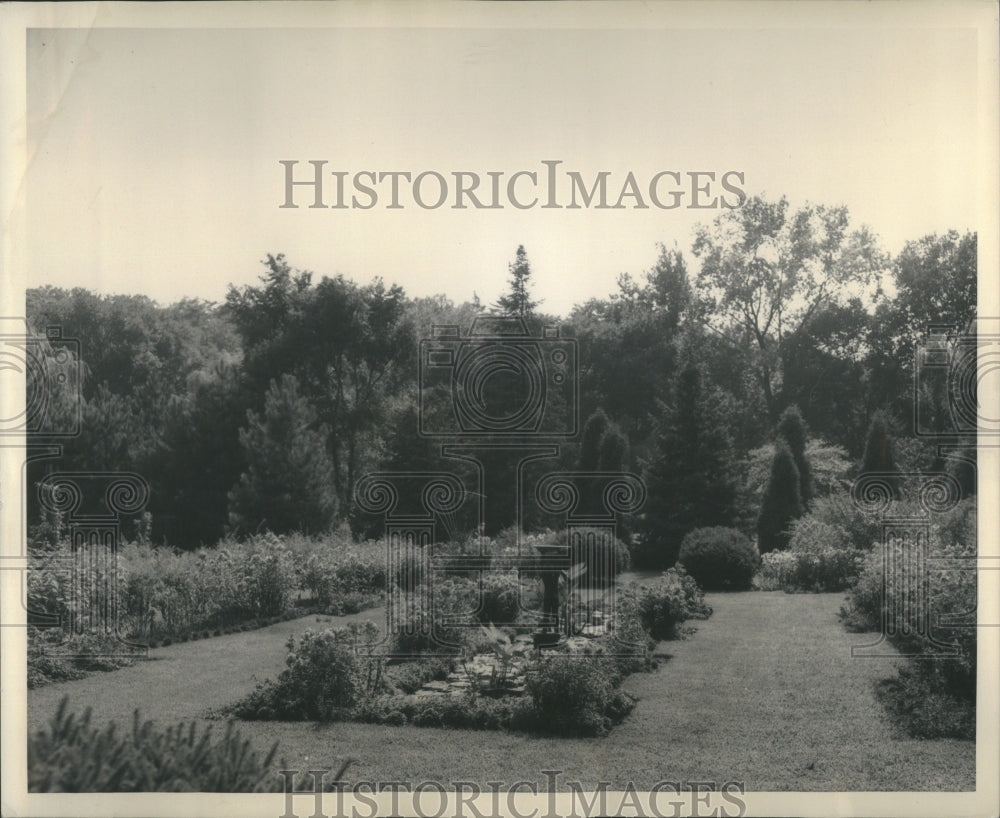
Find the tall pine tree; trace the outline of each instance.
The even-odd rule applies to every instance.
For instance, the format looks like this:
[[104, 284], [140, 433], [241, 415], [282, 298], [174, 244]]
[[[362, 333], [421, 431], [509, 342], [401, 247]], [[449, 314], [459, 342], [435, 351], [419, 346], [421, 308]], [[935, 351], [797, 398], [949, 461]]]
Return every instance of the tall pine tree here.
[[736, 509], [736, 464], [732, 444], [726, 427], [716, 408], [719, 403], [703, 393], [699, 369], [689, 364], [679, 375], [674, 390], [674, 406], [663, 419], [653, 458], [647, 465], [645, 476], [648, 497], [643, 522], [643, 545], [636, 553], [636, 562], [653, 567], [669, 567], [675, 564], [683, 536], [697, 527], [733, 525]]
[[243, 532], [264, 529], [277, 533], [296, 531], [317, 533], [326, 530], [333, 521], [337, 506], [332, 462], [327, 452], [326, 438], [329, 433], [325, 426], [317, 426], [315, 410], [299, 392], [297, 378], [286, 374], [279, 382], [273, 381], [267, 393], [262, 414], [248, 411], [247, 426], [240, 431], [240, 440], [245, 452], [247, 468], [230, 493], [230, 524]]
[[517, 316], [523, 318], [529, 317], [540, 303], [531, 299], [529, 289], [532, 271], [524, 246], [520, 245], [517, 249], [515, 261], [508, 265], [510, 275], [509, 284], [509, 292], [501, 296], [496, 303], [496, 309], [504, 315]]

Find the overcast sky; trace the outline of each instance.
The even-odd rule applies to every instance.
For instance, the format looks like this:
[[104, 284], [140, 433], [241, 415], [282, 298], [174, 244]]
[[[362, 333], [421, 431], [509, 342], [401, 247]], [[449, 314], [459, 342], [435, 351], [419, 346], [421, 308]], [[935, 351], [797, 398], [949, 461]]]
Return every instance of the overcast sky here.
[[714, 210], [523, 210], [383, 209], [283, 209], [284, 171], [278, 160], [328, 160], [327, 170], [472, 172], [542, 170], [541, 159], [555, 159], [587, 178], [608, 169], [614, 197], [629, 170], [642, 184], [658, 171], [741, 171], [747, 193], [848, 206], [855, 224], [867, 223], [891, 252], [927, 233], [976, 228], [977, 90], [976, 31], [962, 28], [768, 28], [765, 17], [758, 29], [629, 30], [533, 29], [35, 30], [28, 35], [29, 170], [27, 175], [28, 285], [82, 286], [102, 292], [140, 292], [166, 303], [188, 295], [221, 301], [228, 285], [255, 282], [264, 255], [283, 251], [294, 266], [366, 281], [377, 275], [402, 284], [410, 295], [446, 294], [459, 302], [477, 293], [487, 303], [501, 294], [517, 244], [526, 245], [545, 310], [561, 315], [588, 297], [612, 293], [619, 272], [640, 273], [655, 262], [657, 241], [689, 249], [694, 225], [718, 215]]

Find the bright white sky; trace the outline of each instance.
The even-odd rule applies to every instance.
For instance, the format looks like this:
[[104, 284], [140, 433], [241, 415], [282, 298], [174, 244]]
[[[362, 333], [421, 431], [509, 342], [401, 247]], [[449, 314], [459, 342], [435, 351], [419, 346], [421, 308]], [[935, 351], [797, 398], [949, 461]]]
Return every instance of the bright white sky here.
[[618, 181], [631, 169], [641, 180], [661, 170], [742, 170], [747, 192], [850, 207], [854, 223], [867, 223], [891, 252], [925, 233], [976, 228], [977, 92], [975, 29], [767, 29], [764, 17], [760, 29], [618, 30], [445, 29], [221, 30], [110, 29], [34, 31], [28, 37], [29, 172], [27, 177], [28, 285], [82, 286], [102, 292], [140, 292], [166, 303], [188, 295], [221, 301], [229, 283], [255, 283], [265, 254], [283, 252], [294, 266], [366, 281], [376, 275], [403, 285], [411, 296], [443, 292], [459, 302], [477, 293], [487, 303], [501, 294], [517, 244], [526, 245], [545, 311], [562, 314], [588, 297], [609, 295], [620, 272], [639, 274], [654, 263], [659, 241], [689, 250], [693, 224], [716, 216], [712, 210], [418, 210], [283, 210], [283, 160], [327, 159], [329, 170], [542, 171], [541, 159], [557, 159], [587, 177], [608, 169]]

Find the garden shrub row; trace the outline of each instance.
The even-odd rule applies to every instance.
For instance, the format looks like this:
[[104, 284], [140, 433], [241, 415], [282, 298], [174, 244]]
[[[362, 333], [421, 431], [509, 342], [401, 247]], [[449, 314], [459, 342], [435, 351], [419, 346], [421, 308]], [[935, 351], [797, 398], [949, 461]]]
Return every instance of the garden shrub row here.
[[[160, 639], [283, 615], [293, 609], [300, 584], [293, 555], [280, 539], [269, 534], [240, 543], [225, 542], [214, 548], [185, 553], [134, 543], [124, 544], [119, 551], [118, 612], [123, 634], [136, 639]], [[103, 602], [109, 577], [95, 573], [84, 574], [83, 581], [91, 583], [74, 597], [69, 586], [70, 543], [62, 541], [53, 548], [34, 553], [28, 582], [29, 610], [68, 620], [73, 604]]]
[[116, 640], [91, 634], [75, 635], [65, 639], [62, 632], [29, 626], [27, 637], [27, 687], [36, 688], [52, 682], [68, 681], [82, 678], [91, 672], [112, 670], [133, 664], [134, 659], [120, 654]]
[[[890, 640], [902, 653], [915, 657], [894, 679], [880, 686], [880, 695], [891, 711], [900, 715], [911, 734], [923, 737], [948, 736], [973, 739], [977, 664], [977, 629], [973, 625], [977, 603], [976, 540], [976, 504], [974, 499], [962, 501], [955, 509], [931, 516], [927, 567], [923, 569], [918, 560], [904, 558], [903, 550], [913, 546], [899, 539], [892, 544], [891, 581], [882, 586], [886, 571], [883, 547], [872, 549], [861, 562], [859, 577], [850, 590], [841, 615], [847, 627], [854, 632], [883, 632], [883, 617], [900, 613], [909, 616], [921, 613], [905, 595], [926, 581], [930, 629], [912, 626], [903, 628], [901, 622], [887, 629]], [[953, 627], [941, 626], [951, 618], [964, 623]], [[914, 517], [920, 513], [916, 506], [908, 509]], [[898, 512], [904, 516], [908, 508], [901, 504]]]
[[846, 549], [826, 548], [808, 552], [795, 550], [770, 552], [762, 556], [762, 566], [757, 581], [759, 590], [783, 590], [787, 592], [833, 592], [847, 590], [857, 578], [859, 562], [864, 558], [862, 552]]
[[446, 677], [453, 665], [439, 658], [409, 663], [394, 687], [387, 681], [380, 658], [357, 656], [353, 640], [371, 638], [358, 629], [344, 628], [305, 633], [300, 641], [289, 640], [288, 665], [277, 679], [260, 683], [255, 691], [228, 709], [227, 715], [249, 720], [361, 721], [380, 724], [485, 729], [504, 729], [563, 735], [602, 735], [631, 712], [636, 700], [618, 688], [624, 676], [620, 663], [614, 657], [558, 655], [534, 660], [525, 672], [527, 696], [495, 698], [473, 694], [423, 697], [413, 695], [426, 680]]
[[355, 543], [334, 540], [321, 543], [320, 547], [311, 547], [307, 553], [297, 553], [300, 586], [310, 592], [312, 601], [322, 611], [335, 615], [358, 612], [383, 600], [387, 584], [385, 544], [376, 542]]
[[[131, 641], [156, 647], [261, 627], [295, 616], [302, 591], [307, 592], [309, 605], [331, 614], [353, 613], [383, 603], [385, 582], [385, 546], [378, 543], [353, 544], [340, 534], [321, 539], [263, 534], [242, 542], [224, 541], [215, 547], [185, 553], [143, 542], [122, 544], [118, 553], [118, 610], [120, 633]], [[33, 541], [31, 568], [28, 573], [29, 624], [42, 627], [29, 627], [29, 685], [35, 687], [53, 681], [81, 678], [87, 671], [113, 669], [132, 662], [128, 659], [109, 657], [115, 650], [103, 650], [96, 636], [74, 637], [67, 642], [60, 628], [51, 628], [51, 622], [68, 622], [76, 599], [103, 601], [108, 577], [98, 571], [82, 577], [86, 583], [75, 598], [70, 589], [70, 546], [65, 538]], [[58, 643], [60, 653], [95, 654], [91, 657], [61, 658], [51, 648]]]

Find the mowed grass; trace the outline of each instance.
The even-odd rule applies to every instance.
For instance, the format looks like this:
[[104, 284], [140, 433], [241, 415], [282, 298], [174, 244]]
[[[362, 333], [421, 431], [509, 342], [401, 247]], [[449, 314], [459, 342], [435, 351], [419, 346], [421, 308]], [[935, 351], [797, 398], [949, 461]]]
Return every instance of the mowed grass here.
[[[572, 780], [592, 787], [605, 780], [618, 789], [631, 782], [640, 790], [660, 781], [739, 781], [752, 791], [797, 790], [974, 790], [975, 743], [955, 740], [919, 741], [900, 735], [874, 699], [873, 681], [892, 674], [899, 659], [851, 659], [850, 645], [873, 641], [870, 636], [846, 633], [835, 616], [843, 596], [748, 592], [708, 595], [715, 612], [688, 641], [660, 643], [660, 669], [628, 678], [624, 687], [640, 699], [629, 718], [603, 739], [560, 739], [491, 732], [354, 724], [240, 722], [241, 731], [263, 749], [278, 739], [280, 757], [294, 769], [334, 767], [350, 756], [349, 780], [385, 781], [534, 781], [544, 786], [543, 770], [559, 770], [561, 789]], [[253, 689], [253, 680], [281, 672], [286, 635], [317, 624], [310, 617], [263, 629], [154, 651], [155, 660], [136, 667], [29, 692], [30, 723], [39, 725], [67, 692], [76, 708], [93, 705], [96, 717], [127, 724], [135, 705], [148, 717], [167, 722], [198, 716]], [[354, 616], [379, 621], [380, 610]]]

